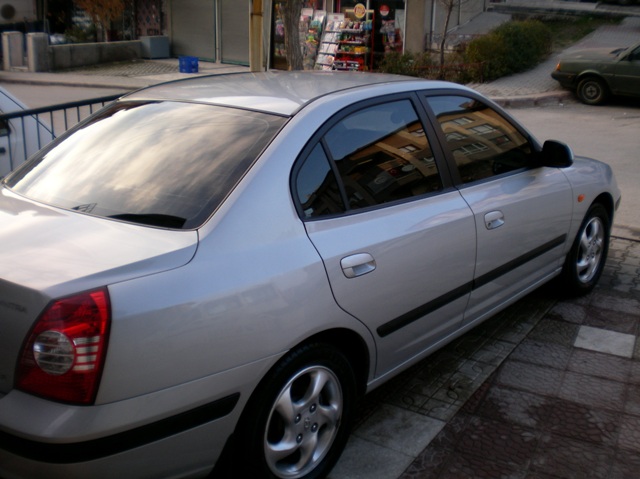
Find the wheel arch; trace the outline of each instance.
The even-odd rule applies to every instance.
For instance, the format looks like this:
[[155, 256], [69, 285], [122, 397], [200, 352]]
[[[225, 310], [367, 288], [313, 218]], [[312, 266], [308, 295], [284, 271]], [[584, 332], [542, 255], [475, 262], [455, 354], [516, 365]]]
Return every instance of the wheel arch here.
[[332, 329], [320, 332], [310, 337], [293, 348], [303, 347], [304, 345], [314, 343], [324, 343], [333, 346], [346, 356], [352, 366], [356, 379], [357, 392], [361, 397], [366, 391], [367, 381], [371, 363], [370, 354], [366, 343], [360, 335], [349, 329], [340, 328], [338, 329]]
[[601, 204], [605, 209], [608, 215], [609, 219], [609, 226], [611, 227], [613, 223], [614, 214], [615, 208], [614, 201], [612, 197], [609, 193], [602, 193], [595, 198], [592, 204]]
[[611, 93], [611, 88], [608, 81], [603, 75], [596, 71], [591, 70], [587, 70], [578, 74], [575, 79], [574, 84], [576, 88], [577, 88], [581, 81], [590, 78], [596, 79], [602, 82], [606, 89], [606, 93], [609, 94]]

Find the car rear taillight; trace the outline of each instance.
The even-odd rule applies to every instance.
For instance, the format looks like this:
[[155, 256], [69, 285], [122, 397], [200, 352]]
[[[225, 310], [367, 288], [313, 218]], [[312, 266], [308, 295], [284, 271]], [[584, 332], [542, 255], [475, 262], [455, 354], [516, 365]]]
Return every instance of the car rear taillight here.
[[16, 373], [16, 387], [26, 392], [46, 398], [69, 403], [90, 404], [94, 402], [99, 383], [106, 352], [111, 312], [108, 291], [104, 288], [52, 301], [36, 322], [22, 351]]

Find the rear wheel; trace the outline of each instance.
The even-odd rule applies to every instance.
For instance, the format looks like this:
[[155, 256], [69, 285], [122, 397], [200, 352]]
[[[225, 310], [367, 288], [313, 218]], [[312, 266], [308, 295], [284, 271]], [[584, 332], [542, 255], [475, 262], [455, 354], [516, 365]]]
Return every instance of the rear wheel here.
[[253, 477], [287, 479], [318, 479], [326, 476], [337, 461], [348, 439], [349, 428], [356, 391], [354, 374], [346, 357], [333, 347], [318, 343], [305, 346], [289, 353], [276, 368], [268, 381], [262, 384], [246, 408], [247, 413], [241, 422], [238, 446], [239, 466], [243, 472], [237, 477]]
[[591, 105], [597, 105], [604, 102], [608, 95], [607, 87], [603, 80], [596, 77], [587, 77], [579, 82], [577, 89], [577, 94], [579, 98], [583, 103]]
[[596, 285], [603, 271], [607, 256], [610, 236], [610, 220], [606, 209], [600, 204], [596, 203], [590, 207], [584, 219], [577, 236], [566, 260], [563, 273], [564, 285], [569, 294], [580, 295], [589, 293]]

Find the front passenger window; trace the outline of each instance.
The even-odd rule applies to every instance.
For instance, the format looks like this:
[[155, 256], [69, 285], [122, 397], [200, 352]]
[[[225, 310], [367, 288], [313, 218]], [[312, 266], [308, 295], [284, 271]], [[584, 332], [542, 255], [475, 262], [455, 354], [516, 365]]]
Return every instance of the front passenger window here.
[[436, 96], [427, 98], [427, 102], [435, 113], [451, 153], [454, 159], [463, 183], [469, 183], [529, 166], [532, 161], [532, 149], [527, 139], [510, 123], [496, 111], [484, 104], [471, 98], [458, 96]]

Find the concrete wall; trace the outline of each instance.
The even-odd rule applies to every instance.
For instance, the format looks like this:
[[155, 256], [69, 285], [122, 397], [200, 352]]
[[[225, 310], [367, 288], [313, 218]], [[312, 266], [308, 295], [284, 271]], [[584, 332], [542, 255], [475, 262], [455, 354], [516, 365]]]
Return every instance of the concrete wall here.
[[142, 57], [142, 45], [141, 41], [121, 41], [119, 42], [97, 43], [51, 45], [49, 48], [49, 68], [53, 71], [104, 63], [137, 59]]

